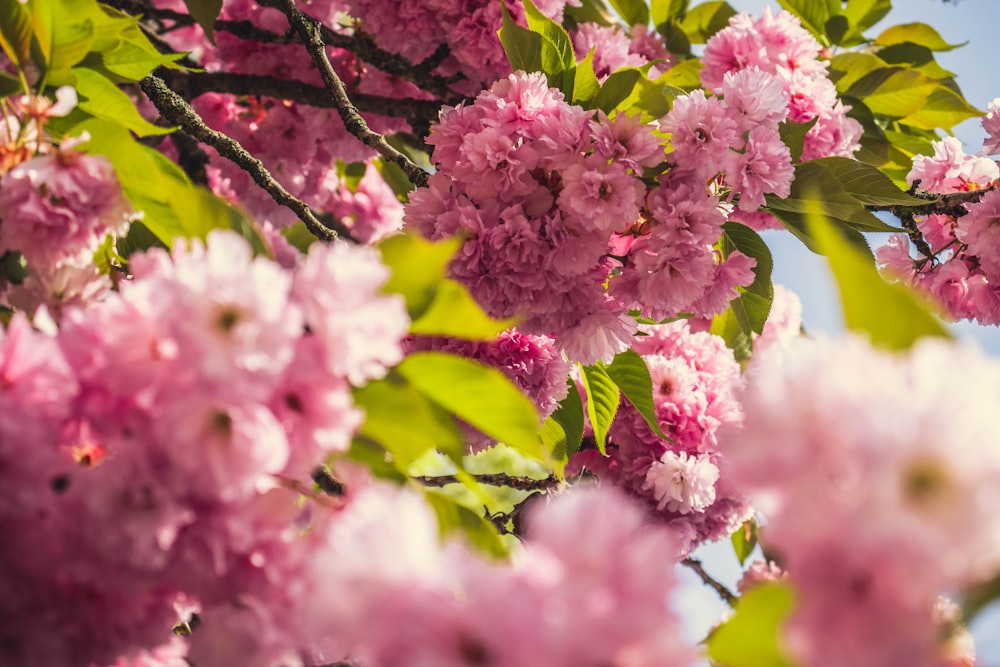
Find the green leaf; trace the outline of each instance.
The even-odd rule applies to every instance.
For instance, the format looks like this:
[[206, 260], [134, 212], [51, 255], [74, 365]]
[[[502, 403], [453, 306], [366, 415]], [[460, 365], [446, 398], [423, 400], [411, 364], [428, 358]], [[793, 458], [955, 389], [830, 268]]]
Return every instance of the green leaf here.
[[734, 616], [713, 631], [706, 641], [708, 657], [714, 662], [729, 667], [793, 667], [782, 644], [781, 635], [785, 621], [794, 607], [794, 593], [790, 586], [782, 584], [767, 584], [753, 589], [741, 596], [736, 605]]
[[[815, 165], [820, 165], [854, 198], [864, 204], [877, 206], [896, 205], [912, 206], [926, 204], [928, 200], [915, 197], [901, 190], [888, 178], [875, 167], [852, 159], [840, 157], [830, 157], [811, 161]], [[898, 227], [882, 231], [902, 231]]]
[[744, 566], [746, 561], [751, 555], [757, 544], [757, 527], [755, 521], [751, 520], [746, 522], [731, 534], [731, 542], [733, 546], [735, 554], [741, 566]]
[[[679, 21], [675, 18], [672, 18], [657, 24], [657, 30], [663, 37], [668, 50], [672, 53], [680, 55], [688, 55], [691, 51], [691, 40]], [[681, 61], [681, 64], [690, 61]]]
[[892, 26], [883, 32], [875, 39], [874, 44], [883, 46], [906, 42], [910, 42], [924, 46], [933, 51], [949, 51], [964, 45], [968, 42], [953, 45], [947, 43], [935, 29], [927, 24], [917, 22]]
[[815, 125], [818, 120], [818, 117], [806, 123], [798, 123], [787, 119], [779, 124], [779, 133], [783, 142], [790, 150], [792, 162], [796, 163], [800, 161], [804, 145], [805, 138], [808, 133]]
[[550, 454], [557, 468], [560, 472], [564, 469], [569, 457], [567, 450], [567, 437], [564, 429], [551, 415], [543, 421], [539, 434], [544, 447]]
[[15, 65], [22, 69], [29, 61], [33, 33], [32, 18], [27, 8], [18, 0], [0, 0], [0, 46]]
[[710, 326], [710, 333], [721, 337], [729, 349], [733, 351], [734, 357], [738, 362], [745, 362], [751, 358], [753, 351], [753, 341], [749, 319], [743, 309], [734, 309], [734, 302], [731, 302], [729, 307], [723, 312], [714, 317]]
[[422, 352], [408, 355], [395, 370], [429, 399], [487, 435], [529, 457], [544, 462], [547, 458], [538, 437], [539, 423], [538, 414], [529, 399], [498, 370], [458, 356], [436, 352]]
[[[839, 167], [828, 158], [804, 163], [796, 166], [796, 174], [789, 197], [782, 199], [769, 195], [765, 196], [769, 210], [784, 223], [793, 225], [797, 230], [790, 226], [793, 232], [806, 232], [804, 226], [808, 213], [817, 210], [842, 225], [858, 231], [875, 232], [896, 232], [901, 230], [888, 225], [866, 209], [864, 203], [890, 198], [891, 192], [898, 192], [900, 198], [907, 197], [881, 173], [869, 191], [863, 190], [863, 185], [853, 180], [847, 180], [848, 186], [857, 188], [854, 193], [849, 192], [838, 176]], [[859, 166], [856, 172], [869, 174], [878, 171], [869, 165], [848, 161]], [[841, 176], [846, 179], [851, 179], [854, 172], [843, 168]], [[884, 184], [888, 184], [893, 190], [881, 189]], [[807, 241], [807, 245], [815, 251], [815, 246]]]
[[415, 334], [445, 336], [468, 339], [481, 340], [493, 339], [499, 333], [515, 324], [514, 320], [496, 320], [486, 315], [464, 286], [452, 280], [442, 279], [436, 285], [433, 299], [426, 309], [411, 324], [410, 332]]
[[627, 350], [615, 356], [611, 364], [603, 367], [606, 373], [617, 386], [628, 401], [640, 414], [644, 419], [652, 432], [662, 439], [671, 440], [660, 428], [653, 397], [653, 387], [648, 367], [646, 363], [638, 353], [632, 350]]
[[920, 129], [932, 131], [940, 128], [948, 130], [966, 120], [983, 116], [984, 112], [970, 105], [961, 94], [944, 85], [939, 85], [934, 90], [920, 109], [900, 120], [900, 124], [907, 125]]
[[155, 126], [144, 119], [139, 113], [129, 96], [101, 74], [87, 68], [79, 67], [72, 70], [77, 79], [76, 88], [80, 98], [78, 107], [94, 117], [113, 121], [142, 136], [169, 134], [173, 129]]
[[857, 52], [847, 52], [836, 55], [830, 62], [830, 78], [836, 84], [838, 92], [846, 93], [852, 85], [870, 73], [880, 69], [884, 69], [889, 66], [885, 61], [873, 54]]
[[541, 59], [543, 72], [548, 75], [554, 75], [560, 72], [568, 70], [575, 66], [576, 60], [571, 39], [563, 27], [540, 12], [530, 0], [523, 0], [528, 26], [531, 31], [540, 35], [542, 39]]
[[385, 379], [371, 383], [354, 391], [355, 403], [365, 411], [365, 420], [357, 432], [379, 444], [390, 453], [397, 464], [404, 469], [429, 451], [437, 449], [447, 452], [464, 451], [464, 442], [452, 417], [425, 397], [418, 389], [394, 373]]
[[609, 114], [629, 97], [639, 80], [643, 78], [643, 73], [638, 68], [624, 68], [609, 74], [595, 100], [595, 106]]
[[100, 64], [107, 70], [125, 81], [138, 81], [142, 79], [158, 67], [170, 65], [183, 58], [185, 54], [161, 54], [155, 51], [152, 52], [133, 42], [123, 41], [114, 48], [100, 55]]
[[294, 247], [301, 253], [306, 254], [310, 246], [317, 241], [317, 238], [311, 233], [303, 222], [300, 219], [293, 224], [285, 227], [280, 232], [287, 242]]
[[755, 259], [756, 263], [754, 268], [755, 280], [748, 288], [739, 288], [739, 295], [731, 304], [734, 313], [740, 317], [741, 323], [746, 322], [751, 332], [761, 333], [770, 311], [774, 293], [771, 276], [773, 269], [773, 261], [769, 248], [760, 236], [752, 229], [739, 223], [728, 222], [723, 225], [723, 232], [719, 245], [723, 257], [727, 258], [735, 249]]
[[436, 514], [442, 538], [457, 534], [464, 538], [468, 543], [483, 553], [499, 559], [504, 558], [509, 554], [494, 525], [486, 519], [442, 492], [434, 489], [425, 489], [426, 498]]
[[650, 17], [650, 12], [649, 8], [644, 0], [610, 0], [611, 4], [628, 26], [640, 25], [645, 26], [649, 23]]
[[405, 470], [401, 468], [392, 457], [387, 457], [385, 448], [378, 443], [359, 435], [352, 440], [351, 446], [346, 455], [351, 460], [366, 467], [377, 478], [390, 480], [400, 484], [408, 483], [409, 477]]
[[848, 0], [847, 4], [843, 11], [851, 24], [863, 30], [869, 28], [879, 22], [884, 16], [888, 14], [892, 7], [891, 0]]
[[688, 92], [696, 89], [700, 87], [700, 72], [703, 66], [700, 59], [689, 59], [683, 61], [672, 67], [666, 72], [658, 78], [658, 82], [668, 85], [674, 86], [679, 89]]
[[21, 82], [15, 77], [3, 72], [0, 72], [0, 98], [6, 97], [23, 91]]
[[502, 45], [513, 70], [522, 70], [529, 73], [543, 71], [542, 60], [542, 37], [538, 34], [520, 26], [512, 20], [504, 2], [501, 6], [502, 12], [502, 26], [498, 33]]
[[54, 3], [49, 0], [28, 0], [27, 8], [30, 13], [34, 36], [34, 45], [38, 50], [32, 52], [32, 58], [38, 66], [44, 69], [51, 58], [54, 23]]
[[898, 118], [902, 118], [918, 112], [926, 103], [930, 96], [939, 85], [937, 81], [918, 71], [899, 67], [887, 67], [870, 72], [851, 85], [846, 94], [862, 100], [873, 113]]
[[695, 44], [703, 44], [717, 32], [728, 26], [729, 19], [737, 13], [726, 1], [712, 1], [700, 4], [688, 10], [681, 22], [681, 26], [691, 42]]
[[599, 364], [589, 366], [581, 366], [584, 386], [587, 398], [587, 414], [594, 431], [596, 443], [601, 453], [606, 456], [606, 441], [607, 435], [618, 409], [620, 398], [620, 392], [618, 387], [608, 374], [604, 367]]
[[607, 27], [618, 24], [618, 20], [607, 8], [602, 0], [582, 0], [581, 4], [577, 6], [567, 4], [564, 9], [564, 15], [570, 24], [578, 24], [590, 22]]
[[453, 238], [437, 242], [428, 241], [417, 235], [412, 233], [392, 236], [381, 242], [378, 246], [382, 256], [382, 261], [390, 268], [392, 273], [384, 288], [384, 292], [400, 294], [405, 298], [408, 312], [412, 320], [418, 319], [434, 300], [439, 283], [443, 280], [448, 262], [463, 243], [459, 238]]
[[214, 45], [214, 26], [223, 5], [223, 0], [184, 0], [184, 3], [191, 15], [203, 30], [209, 41]]
[[874, 345], [891, 349], [906, 349], [923, 336], [951, 337], [948, 331], [931, 311], [930, 305], [903, 284], [885, 282], [869, 259], [860, 254], [839, 235], [818, 208], [810, 214], [810, 231], [821, 253], [826, 255], [840, 292], [846, 327], [851, 330], [866, 333]]
[[650, 0], [650, 13], [653, 24], [658, 30], [660, 25], [672, 19], [678, 20], [683, 19], [687, 11], [689, 4], [689, 0]]
[[595, 49], [591, 49], [583, 60], [576, 65], [574, 72], [574, 81], [572, 103], [579, 104], [585, 108], [592, 108], [591, 104], [600, 92], [601, 85], [594, 71], [593, 62]]
[[841, 13], [841, 3], [837, 0], [777, 0], [780, 6], [799, 17], [803, 25], [807, 29], [825, 45], [829, 44], [825, 28], [828, 20], [833, 16]]
[[838, 45], [843, 44], [845, 40], [851, 33], [849, 20], [844, 15], [833, 15], [825, 22], [824, 31], [828, 38], [831, 44]]
[[575, 382], [570, 377], [567, 381], [568, 391], [566, 398], [561, 401], [557, 409], [550, 418], [557, 422], [562, 428], [565, 439], [565, 453], [568, 458], [578, 451], [582, 440], [584, 429], [584, 422], [583, 405]]

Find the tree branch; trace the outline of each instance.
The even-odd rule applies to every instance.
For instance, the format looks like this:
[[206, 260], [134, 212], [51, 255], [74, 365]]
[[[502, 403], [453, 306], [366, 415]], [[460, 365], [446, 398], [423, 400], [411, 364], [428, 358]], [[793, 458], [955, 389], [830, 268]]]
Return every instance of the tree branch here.
[[386, 159], [400, 167], [412, 183], [418, 187], [426, 186], [429, 174], [411, 161], [408, 157], [390, 145], [382, 135], [372, 131], [348, 96], [345, 86], [328, 59], [319, 22], [301, 12], [295, 5], [294, 0], [260, 0], [260, 4], [279, 8], [286, 15], [293, 30], [298, 33], [323, 79], [327, 91], [332, 98], [347, 130]]
[[165, 81], [154, 75], [149, 75], [140, 82], [141, 88], [165, 120], [180, 127], [186, 133], [217, 151], [249, 174], [257, 184], [270, 194], [276, 203], [293, 211], [305, 224], [310, 232], [322, 240], [330, 241], [338, 238], [338, 232], [321, 223], [306, 204], [289, 193], [270, 173], [259, 160], [244, 149], [238, 142], [224, 134], [208, 127], [188, 103], [179, 95], [166, 86]]
[[[444, 46], [421, 63], [415, 65], [402, 56], [379, 49], [370, 37], [359, 33], [352, 35], [337, 32], [324, 25], [320, 25], [321, 35], [326, 45], [347, 50], [383, 72], [406, 79], [422, 89], [435, 95], [448, 104], [456, 104], [465, 98], [451, 90], [450, 85], [457, 79], [436, 76], [432, 72], [448, 53]], [[263, 43], [286, 44], [300, 41], [299, 36], [275, 33], [257, 26], [250, 21], [220, 19], [215, 22], [215, 30], [229, 33], [239, 38]], [[145, 18], [160, 22], [171, 21], [177, 26], [193, 26], [197, 23], [189, 14], [150, 6], [141, 0], [103, 0], [104, 3], [133, 15], [141, 14]]]
[[[293, 80], [282, 79], [270, 76], [219, 72], [186, 72], [175, 70], [164, 70], [161, 75], [171, 88], [190, 99], [208, 92], [228, 93], [238, 95], [263, 96], [292, 101], [305, 105], [322, 108], [337, 108], [337, 105], [325, 88]], [[358, 109], [386, 116], [411, 119], [415, 117], [428, 121], [437, 117], [440, 106], [440, 102], [407, 98], [389, 98], [373, 95], [354, 93], [350, 96]]]
[[730, 590], [707, 573], [702, 566], [701, 561], [691, 558], [687, 558], [681, 561], [681, 564], [694, 571], [702, 580], [707, 585], [714, 589], [723, 601], [733, 607], [738, 598]]
[[[968, 212], [964, 205], [970, 203], [978, 203], [986, 193], [999, 187], [995, 185], [988, 188], [973, 191], [952, 193], [938, 195], [927, 193], [926, 197], [934, 197], [925, 204], [911, 205], [866, 205], [867, 210], [875, 212], [880, 211], [889, 212], [900, 218], [907, 214], [912, 215], [920, 215], [943, 214], [955, 217], [962, 217]], [[923, 193], [916, 192], [914, 196], [925, 197]]]
[[[503, 473], [496, 473], [492, 474], [477, 474], [471, 475], [478, 483], [494, 486], [507, 487], [523, 491], [548, 491], [553, 490], [561, 486], [563, 482], [554, 476], [540, 479], [523, 476], [514, 476]], [[439, 487], [462, 482], [454, 475], [442, 475], [444, 476], [414, 477], [415, 480], [427, 486]]]

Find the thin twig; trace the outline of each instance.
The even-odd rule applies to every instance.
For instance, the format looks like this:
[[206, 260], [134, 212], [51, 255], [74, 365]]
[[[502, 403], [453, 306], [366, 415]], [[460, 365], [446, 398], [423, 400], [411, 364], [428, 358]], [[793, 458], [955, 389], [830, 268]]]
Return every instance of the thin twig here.
[[214, 149], [222, 156], [232, 161], [249, 174], [257, 184], [270, 194], [276, 203], [290, 209], [303, 221], [310, 232], [322, 240], [330, 241], [338, 238], [337, 232], [321, 223], [316, 217], [309, 206], [289, 193], [270, 173], [259, 160], [252, 155], [235, 140], [224, 134], [208, 127], [189, 104], [183, 98], [168, 87], [163, 80], [153, 74], [139, 82], [143, 91], [152, 102], [164, 119], [181, 127], [184, 132]]
[[330, 63], [320, 29], [321, 24], [303, 13], [295, 5], [294, 0], [260, 0], [261, 5], [275, 6], [285, 13], [293, 30], [299, 34], [320, 74], [328, 92], [332, 97], [343, 122], [348, 131], [383, 156], [386, 160], [399, 166], [410, 181], [419, 188], [426, 185], [429, 174], [411, 161], [407, 156], [390, 145], [382, 135], [372, 131], [349, 98], [344, 84]]
[[734, 606], [738, 597], [725, 586], [716, 580], [704, 570], [700, 561], [692, 558], [686, 558], [680, 563], [697, 573], [704, 583], [714, 589], [723, 601], [732, 606]]
[[[474, 474], [470, 476], [480, 483], [492, 486], [507, 487], [524, 491], [549, 491], [557, 488], [564, 483], [554, 476], [540, 479], [523, 476], [514, 476], [503, 473], [495, 473], [493, 474]], [[417, 477], [413, 478], [426, 486], [437, 487], [461, 483], [456, 475], [443, 475], [441, 476]]]

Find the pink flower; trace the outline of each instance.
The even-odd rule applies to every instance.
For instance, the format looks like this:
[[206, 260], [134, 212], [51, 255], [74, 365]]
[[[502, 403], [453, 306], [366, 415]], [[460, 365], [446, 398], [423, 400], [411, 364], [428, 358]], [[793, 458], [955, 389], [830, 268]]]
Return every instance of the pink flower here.
[[390, 275], [373, 249], [339, 243], [327, 245], [317, 243], [312, 245], [295, 274], [292, 294], [302, 307], [305, 323], [324, 345], [327, 369], [336, 376], [343, 377], [356, 386], [385, 375], [387, 368], [402, 360], [400, 342], [409, 328], [409, 319], [401, 297], [380, 294], [380, 289]]
[[65, 150], [49, 155], [39, 156], [21, 164], [5, 175], [0, 183], [0, 251], [16, 250], [22, 253], [29, 264], [43, 271], [63, 263], [87, 260], [108, 234], [117, 236], [124, 233], [133, 214], [130, 206], [124, 197], [112, 167], [106, 158]]
[[693, 512], [702, 512], [716, 501], [715, 485], [719, 477], [719, 469], [712, 463], [707, 455], [689, 455], [685, 452], [677, 453], [667, 450], [658, 460], [651, 463], [646, 474], [644, 489], [650, 489], [657, 502], [657, 509], [686, 514]]

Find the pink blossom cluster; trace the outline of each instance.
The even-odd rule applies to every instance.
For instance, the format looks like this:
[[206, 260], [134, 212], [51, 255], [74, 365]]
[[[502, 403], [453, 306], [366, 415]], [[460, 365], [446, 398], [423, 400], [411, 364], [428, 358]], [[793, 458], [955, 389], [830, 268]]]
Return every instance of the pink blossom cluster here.
[[[755, 68], [773, 75], [779, 80], [787, 96], [787, 120], [797, 123], [816, 122], [806, 135], [802, 155], [803, 161], [830, 156], [851, 157], [858, 148], [862, 129], [860, 124], [846, 115], [850, 108], [838, 99], [836, 89], [827, 74], [828, 63], [821, 59], [822, 47], [812, 35], [802, 27], [797, 17], [784, 10], [774, 16], [768, 6], [758, 19], [741, 12], [731, 18], [728, 26], [711, 37], [707, 42], [702, 61], [701, 79], [705, 88], [717, 94], [722, 94], [727, 74]], [[752, 90], [748, 90], [749, 97], [753, 99]]]
[[662, 162], [662, 148], [648, 125], [622, 114], [611, 120], [566, 103], [560, 91], [549, 88], [543, 75], [518, 73], [499, 81], [472, 104], [446, 109], [429, 139], [437, 169], [427, 188], [413, 193], [404, 215], [407, 223], [432, 240], [459, 234], [467, 239], [450, 265], [450, 274], [468, 287], [482, 307], [494, 317], [525, 316], [519, 327], [526, 332], [552, 336], [571, 359], [589, 364], [599, 359], [609, 360], [628, 347], [637, 326], [629, 308], [659, 320], [685, 311], [708, 317], [723, 310], [736, 294], [736, 286], [752, 283], [754, 260], [736, 252], [724, 261], [713, 248], [725, 221], [718, 197], [708, 193], [704, 182], [688, 172], [670, 171], [648, 192], [640, 177], [642, 168]]
[[[362, 31], [372, 36], [381, 48], [402, 55], [415, 64], [428, 59], [440, 49], [446, 49], [447, 55], [435, 71], [443, 76], [458, 75], [467, 81], [464, 92], [473, 94], [482, 87], [510, 74], [510, 66], [497, 34], [502, 25], [502, 6], [505, 5], [513, 20], [522, 25], [526, 25], [524, 6], [520, 0], [429, 0], [403, 4], [381, 0], [343, 0], [348, 12], [358, 19]], [[540, 0], [533, 4], [546, 16], [561, 24], [565, 5], [579, 6], [582, 0]]]
[[[516, 327], [502, 332], [492, 341], [475, 341], [452, 338], [414, 336], [408, 342], [408, 351], [413, 352], [430, 350], [441, 351], [469, 358], [498, 369], [527, 395], [537, 410], [541, 421], [552, 415], [568, 392], [567, 380], [571, 366], [562, 356], [550, 337], [522, 333]], [[465, 432], [468, 446], [475, 451], [492, 445], [496, 442], [470, 427]]]
[[764, 204], [764, 193], [772, 193], [784, 198], [789, 195], [794, 175], [790, 151], [781, 138], [778, 126], [786, 117], [789, 97], [778, 77], [754, 66], [724, 74], [724, 81], [716, 90], [722, 97], [709, 97], [702, 89], [674, 100], [672, 110], [660, 120], [661, 130], [669, 133], [673, 152], [667, 157], [678, 166], [693, 171], [701, 181], [711, 181], [721, 174], [721, 182], [730, 189], [739, 211], [752, 212]]
[[719, 435], [728, 446], [725, 473], [734, 485], [754, 494], [754, 503], [767, 519], [761, 536], [770, 554], [775, 553], [799, 595], [785, 639], [801, 664], [874, 666], [892, 664], [941, 666], [947, 651], [941, 644], [940, 620], [934, 613], [935, 598], [943, 591], [959, 589], [993, 575], [1000, 566], [1000, 522], [994, 508], [1000, 500], [1000, 470], [992, 408], [1000, 398], [1000, 366], [976, 349], [936, 339], [924, 339], [906, 353], [879, 352], [859, 338], [839, 341], [798, 339], [787, 351], [772, 350], [761, 361], [744, 395], [745, 425]]
[[107, 238], [124, 236], [135, 214], [123, 193], [111, 163], [104, 156], [87, 155], [77, 150], [74, 142], [65, 142], [62, 147], [19, 163], [0, 178], [0, 254], [19, 252], [25, 263], [25, 275], [20, 281], [1, 284], [4, 302], [30, 313], [43, 304], [56, 311], [69, 304], [87, 304], [111, 288], [111, 280], [97, 270], [94, 254]]
[[218, 650], [211, 632], [193, 634], [191, 659], [200, 664], [272, 664], [287, 652], [286, 627], [296, 621], [281, 614], [304, 589], [296, 582], [312, 544], [301, 533], [321, 521], [320, 506], [300, 502], [311, 470], [330, 453], [345, 450], [362, 417], [352, 400], [351, 387], [379, 377], [402, 358], [401, 340], [410, 324], [401, 299], [379, 293], [389, 273], [370, 248], [315, 244], [292, 272], [263, 257], [252, 257], [248, 243], [233, 232], [213, 232], [206, 241], [179, 242], [171, 254], [156, 249], [129, 259], [135, 278], [87, 309], [67, 308], [58, 331], [38, 333], [18, 314], [0, 339], [0, 478], [11, 501], [0, 507], [0, 583], [0, 663], [48, 666], [103, 664], [170, 642], [170, 627], [196, 611], [223, 634], [262, 620], [264, 646], [251, 662], [200, 660]]
[[627, 67], [640, 67], [657, 60], [655, 73], [663, 73], [675, 62], [673, 57], [666, 48], [664, 41], [657, 33], [642, 25], [633, 26], [627, 34], [619, 25], [605, 26], [596, 23], [586, 22], [578, 25], [572, 36], [574, 51], [578, 62], [584, 59], [593, 50], [593, 66], [596, 76], [603, 82], [614, 71]]
[[[317, 589], [301, 617], [313, 635], [341, 637], [352, 650], [350, 656], [371, 667], [458, 666], [474, 664], [517, 667], [532, 664], [573, 667], [583, 664], [631, 665], [637, 667], [692, 664], [692, 651], [679, 638], [677, 620], [669, 609], [667, 597], [673, 588], [672, 562], [677, 550], [667, 530], [646, 524], [641, 512], [615, 491], [577, 488], [528, 511], [525, 545], [514, 554], [513, 563], [489, 563], [471, 555], [461, 543], [440, 544], [435, 518], [419, 495], [373, 488], [348, 507], [329, 533], [325, 550], [317, 554], [314, 573]], [[343, 656], [345, 645], [333, 645], [319, 657], [327, 663]], [[584, 526], [589, 538], [580, 539]]]
[[[970, 319], [985, 324], [1000, 324], [1000, 224], [1000, 191], [988, 190], [978, 202], [965, 204], [965, 215], [932, 214], [915, 218], [917, 229], [932, 257], [922, 253], [913, 259], [910, 239], [904, 234], [893, 234], [885, 247], [878, 248], [877, 257], [884, 272], [913, 286], [939, 303], [950, 319]], [[933, 193], [946, 194], [968, 192], [995, 187], [1000, 181], [1000, 168], [995, 161], [983, 156], [966, 155], [957, 139], [951, 137], [934, 143], [934, 156], [916, 156], [908, 180], [915, 186]], [[988, 130], [991, 121], [987, 118], [984, 123]]]
[[[373, 242], [398, 230], [402, 223], [402, 204], [371, 163], [374, 153], [347, 131], [336, 110], [263, 97], [246, 99], [229, 94], [209, 92], [195, 98], [191, 104], [209, 126], [232, 137], [258, 158], [288, 191], [318, 211], [327, 212], [350, 230], [354, 238], [365, 243]], [[208, 71], [269, 76], [321, 86], [321, 80], [305, 48], [299, 43], [281, 44], [259, 42], [216, 30], [212, 45], [198, 26], [170, 30], [166, 37], [175, 49], [193, 52]], [[245, 207], [258, 220], [280, 229], [297, 220], [292, 212], [278, 205], [240, 168], [208, 148], [209, 160], [206, 170], [210, 186], [217, 193]], [[417, 87], [365, 64], [347, 50], [332, 48], [327, 50], [336, 72], [348, 85], [350, 94], [369, 94], [389, 98], [422, 96]], [[223, 6], [219, 19], [247, 22], [280, 35], [290, 30], [281, 10], [261, 6], [251, 0], [228, 0]], [[336, 25], [341, 3], [315, 0], [302, 4], [302, 9], [329, 25]], [[375, 114], [365, 114], [373, 130], [390, 134], [407, 128], [405, 121]], [[337, 171], [340, 164], [365, 161], [369, 169], [359, 183], [352, 184]], [[186, 12], [180, 0], [156, 0], [158, 5]]]
[[743, 385], [739, 366], [721, 338], [706, 332], [692, 332], [686, 320], [670, 324], [644, 327], [632, 347], [642, 355], [649, 369], [658, 424], [669, 440], [657, 436], [636, 409], [623, 400], [610, 432], [607, 459], [595, 450], [584, 450], [574, 456], [571, 465], [574, 471], [587, 470], [623, 489], [666, 521], [678, 536], [686, 553], [705, 541], [727, 537], [750, 517], [751, 510], [740, 491], [721, 471], [729, 449], [717, 438], [721, 426], [739, 424], [743, 415], [736, 395]]

